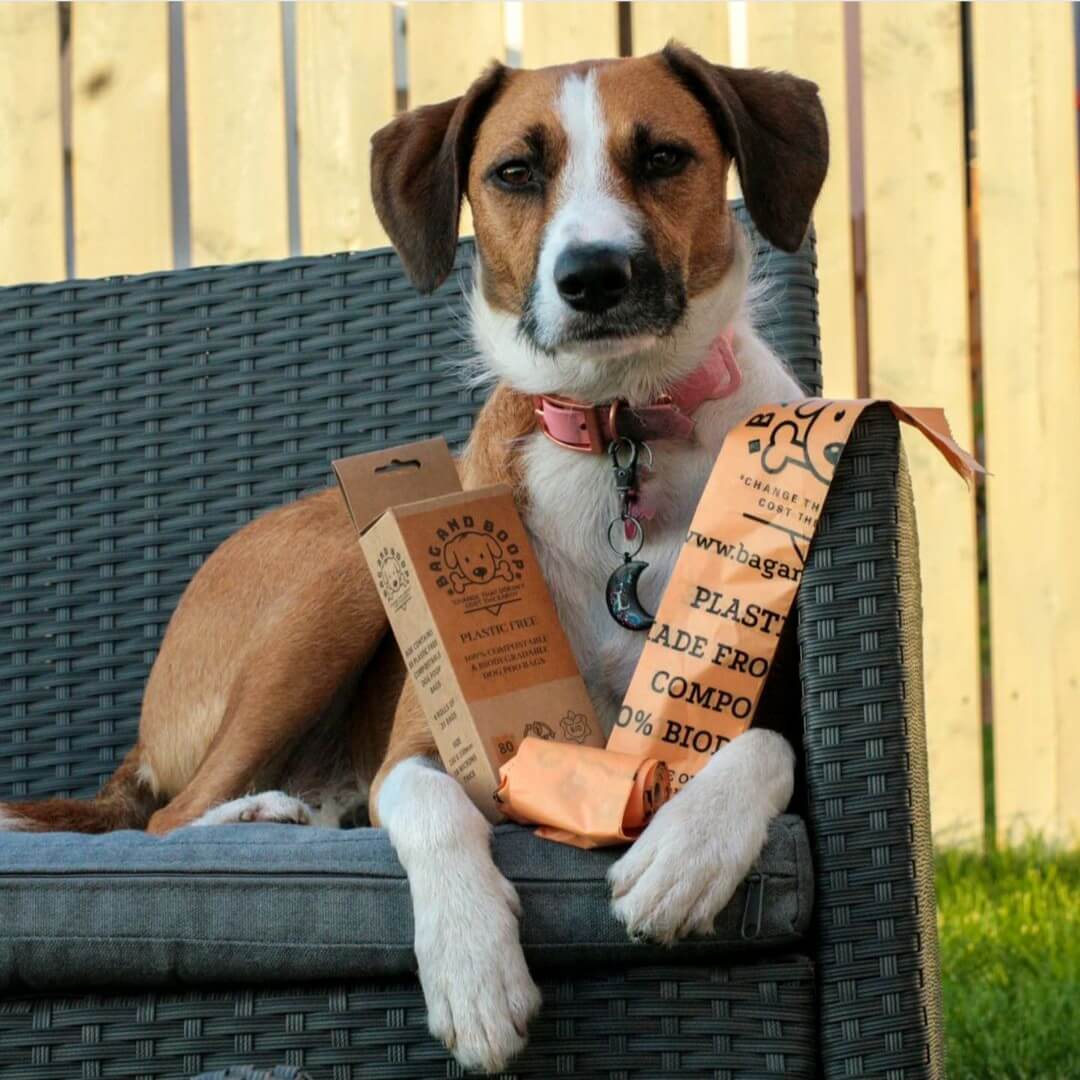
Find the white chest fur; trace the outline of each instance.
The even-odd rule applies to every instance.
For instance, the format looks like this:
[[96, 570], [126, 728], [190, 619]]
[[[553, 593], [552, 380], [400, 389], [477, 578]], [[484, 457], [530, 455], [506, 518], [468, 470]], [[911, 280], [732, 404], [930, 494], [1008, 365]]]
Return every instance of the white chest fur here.
[[[607, 544], [607, 527], [619, 511], [609, 457], [565, 450], [539, 434], [531, 436], [523, 448], [526, 487], [529, 494], [527, 525], [564, 626], [605, 731], [610, 731], [645, 641], [645, 633], [626, 630], [614, 622], [605, 605], [605, 583], [621, 558]], [[673, 568], [693, 514], [727, 431], [760, 405], [800, 397], [802, 392], [777, 358], [745, 324], [736, 330], [735, 349], [743, 374], [742, 386], [731, 398], [703, 404], [695, 415], [696, 427], [693, 441], [668, 440], [653, 446], [654, 464], [643, 485], [643, 494], [654, 515], [646, 524], [646, 542], [639, 557], [650, 564], [639, 581], [640, 596], [647, 609], [655, 611]]]

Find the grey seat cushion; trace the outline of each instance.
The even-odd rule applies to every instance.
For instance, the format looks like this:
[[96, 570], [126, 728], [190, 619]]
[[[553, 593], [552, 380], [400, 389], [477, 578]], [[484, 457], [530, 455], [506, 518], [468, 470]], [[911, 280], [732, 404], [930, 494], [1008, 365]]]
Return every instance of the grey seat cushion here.
[[[413, 970], [411, 906], [406, 878], [382, 830], [329, 830], [295, 826], [246, 824], [181, 830], [164, 839], [130, 831], [91, 837], [68, 834], [0, 834], [0, 988], [77, 989], [106, 985], [155, 986], [182, 983], [288, 981], [401, 974]], [[523, 904], [522, 937], [530, 963], [540, 971], [596, 963], [706, 962], [733, 951], [796, 943], [809, 927], [813, 881], [806, 827], [796, 816], [777, 818], [760, 862], [717, 921], [714, 936], [666, 948], [628, 941], [623, 927], [610, 914], [605, 873], [620, 851], [582, 851], [535, 838], [529, 830], [509, 825], [495, 829], [495, 860], [518, 888]]]

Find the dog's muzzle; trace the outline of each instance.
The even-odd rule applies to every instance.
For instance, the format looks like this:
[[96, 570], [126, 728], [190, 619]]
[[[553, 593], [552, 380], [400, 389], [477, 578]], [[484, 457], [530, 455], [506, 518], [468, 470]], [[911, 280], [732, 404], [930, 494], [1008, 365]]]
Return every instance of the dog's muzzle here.
[[524, 304], [518, 334], [535, 347], [549, 355], [575, 344], [644, 336], [666, 337], [682, 319], [688, 300], [680, 269], [665, 269], [647, 244], [632, 251], [606, 244], [573, 244], [561, 251], [553, 267], [553, 284], [565, 309], [555, 325], [545, 325], [546, 318], [540, 314], [541, 283], [535, 279]]

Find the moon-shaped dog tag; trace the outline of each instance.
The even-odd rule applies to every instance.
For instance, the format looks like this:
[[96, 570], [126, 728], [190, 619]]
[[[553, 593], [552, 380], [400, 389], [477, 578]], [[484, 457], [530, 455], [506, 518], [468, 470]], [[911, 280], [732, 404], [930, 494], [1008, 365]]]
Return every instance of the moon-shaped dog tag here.
[[639, 577], [649, 564], [641, 560], [633, 559], [626, 555], [623, 563], [614, 570], [607, 581], [606, 590], [606, 601], [609, 612], [617, 623], [627, 629], [634, 631], [648, 630], [654, 624], [654, 616], [643, 607], [637, 593], [637, 585]]
[[640, 521], [632, 516], [614, 518], [609, 524], [607, 540], [613, 551], [620, 553], [612, 538], [613, 529], [620, 525], [625, 531], [629, 523], [633, 523], [635, 531], [632, 537], [633, 550], [622, 552], [622, 561], [611, 574], [606, 584], [605, 597], [608, 611], [617, 623], [627, 629], [634, 631], [648, 630], [653, 624], [654, 616], [644, 608], [638, 595], [638, 580], [649, 564], [636, 558], [644, 543], [644, 530]]

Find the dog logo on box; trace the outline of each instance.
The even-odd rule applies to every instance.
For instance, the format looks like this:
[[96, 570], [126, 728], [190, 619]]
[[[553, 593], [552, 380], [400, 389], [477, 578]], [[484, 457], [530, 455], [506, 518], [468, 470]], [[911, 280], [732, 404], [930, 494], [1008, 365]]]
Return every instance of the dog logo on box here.
[[409, 569], [405, 561], [398, 551], [388, 547], [380, 550], [376, 559], [376, 575], [379, 589], [387, 604], [395, 610], [400, 610], [407, 605], [411, 594]]
[[466, 612], [483, 609], [495, 613], [505, 604], [517, 600], [524, 566], [520, 547], [507, 530], [498, 526], [490, 519], [479, 519], [471, 514], [465, 513], [449, 519], [436, 530], [436, 542], [429, 546], [429, 569], [436, 574], [436, 585], [448, 594], [459, 599]]
[[505, 558], [502, 546], [491, 534], [475, 531], [466, 531], [457, 534], [443, 546], [443, 562], [449, 573], [449, 579], [454, 592], [460, 593], [471, 587], [487, 585], [497, 580], [514, 581], [514, 573], [509, 561]]

